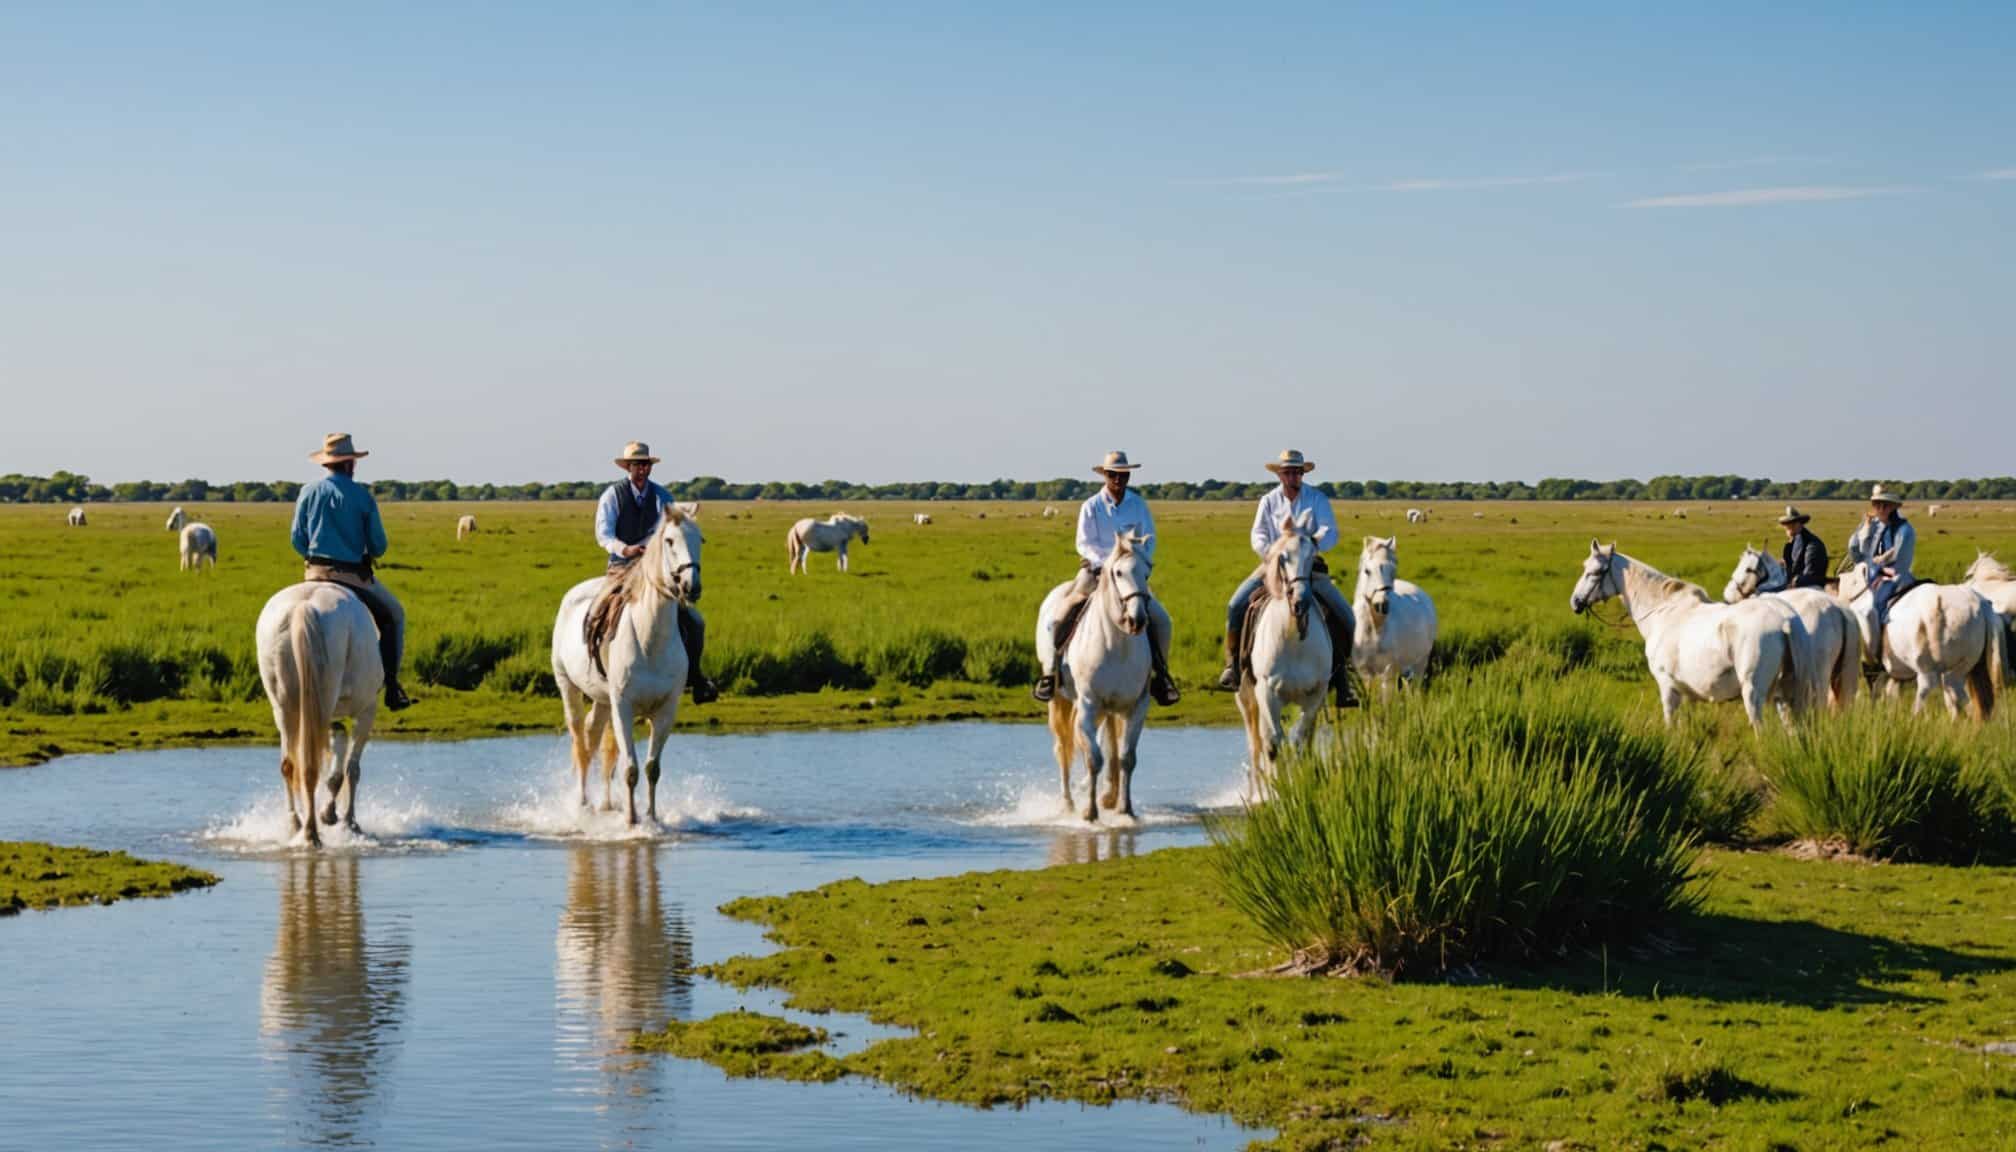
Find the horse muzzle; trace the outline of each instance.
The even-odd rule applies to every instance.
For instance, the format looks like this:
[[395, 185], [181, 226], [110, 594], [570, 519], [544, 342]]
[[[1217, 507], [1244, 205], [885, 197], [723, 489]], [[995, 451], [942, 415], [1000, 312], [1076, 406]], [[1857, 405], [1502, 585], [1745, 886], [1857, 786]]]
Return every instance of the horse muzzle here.
[[1388, 615], [1390, 608], [1390, 598], [1388, 594], [1382, 591], [1374, 595], [1371, 599], [1370, 605], [1375, 615], [1383, 618]]
[[686, 600], [690, 603], [697, 602], [702, 596], [702, 583], [699, 574], [695, 572], [682, 577], [680, 581], [680, 588]]

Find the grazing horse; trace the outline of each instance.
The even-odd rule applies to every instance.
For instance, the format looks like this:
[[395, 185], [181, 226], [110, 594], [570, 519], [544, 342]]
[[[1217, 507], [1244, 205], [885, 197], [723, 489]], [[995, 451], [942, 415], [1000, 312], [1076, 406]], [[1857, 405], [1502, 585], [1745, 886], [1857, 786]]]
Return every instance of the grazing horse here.
[[[325, 756], [333, 769], [327, 773], [328, 797], [320, 822], [334, 825], [339, 819], [356, 832], [355, 807], [363, 751], [372, 732], [383, 676], [375, 624], [362, 600], [338, 584], [317, 581], [298, 583], [275, 594], [264, 606], [256, 627], [258, 666], [280, 736], [282, 773], [296, 845], [319, 845], [315, 801], [324, 777]], [[344, 720], [354, 720], [354, 734], [346, 733]]]
[[1397, 538], [1368, 536], [1363, 540], [1353, 607], [1355, 617], [1353, 662], [1362, 677], [1379, 681], [1382, 700], [1387, 697], [1396, 679], [1415, 685], [1426, 673], [1438, 630], [1437, 615], [1431, 598], [1415, 584], [1397, 578]]
[[842, 572], [849, 571], [848, 544], [857, 534], [864, 546], [869, 543], [869, 527], [864, 519], [845, 513], [836, 513], [824, 523], [808, 517], [796, 522], [786, 535], [791, 572], [804, 572], [811, 552], [838, 552], [837, 567]]
[[67, 525], [73, 527], [87, 526], [87, 519], [85, 511], [81, 506], [72, 506], [67, 515]]
[[1837, 711], [1852, 704], [1857, 693], [1862, 656], [1861, 632], [1844, 606], [1827, 592], [1817, 588], [1790, 589], [1788, 575], [1781, 562], [1766, 551], [1746, 546], [1724, 590], [1723, 602], [1733, 604], [1762, 595], [1772, 596], [1791, 607], [1807, 630], [1818, 672], [1827, 676], [1826, 692], [1830, 706]]
[[1043, 519], [1057, 518], [1059, 512], [1055, 506], [1050, 506], [1046, 505], [1042, 512]]
[[[647, 780], [647, 814], [657, 821], [655, 800], [662, 751], [670, 735], [690, 670], [676, 620], [680, 607], [697, 601], [701, 593], [700, 558], [703, 539], [698, 522], [673, 506], [646, 543], [644, 553], [616, 578], [624, 582], [625, 608], [611, 634], [601, 672], [584, 637], [584, 619], [609, 578], [599, 577], [577, 584], [564, 595], [554, 624], [551, 661], [570, 736], [582, 807], [588, 807], [587, 777], [593, 756], [612, 720], [626, 782], [625, 812], [630, 825], [639, 824], [635, 800], [639, 761], [634, 730], [640, 719], [650, 722], [649, 748], [642, 762]], [[610, 791], [616, 760], [608, 759], [604, 767], [604, 811], [611, 807]]]
[[[1082, 818], [1096, 824], [1100, 806], [1132, 820], [1131, 782], [1139, 740], [1149, 708], [1148, 690], [1152, 667], [1149, 628], [1165, 639], [1172, 629], [1167, 614], [1148, 591], [1152, 563], [1140, 547], [1150, 538], [1131, 531], [1122, 533], [1069, 640], [1048, 712], [1066, 811], [1077, 811], [1070, 782], [1076, 747], [1082, 744], [1091, 782]], [[1039, 667], [1052, 667], [1054, 651], [1053, 625], [1057, 606], [1070, 590], [1071, 581], [1054, 587], [1040, 607], [1035, 635]], [[1101, 770], [1111, 764], [1105, 796], [1097, 794]]]
[[1987, 598], [1971, 586], [1919, 583], [1890, 598], [1878, 645], [1876, 612], [1863, 564], [1851, 563], [1840, 575], [1839, 597], [1861, 632], [1866, 669], [1874, 676], [1887, 674], [1889, 694], [1895, 696], [1903, 682], [1916, 681], [1914, 711], [1922, 709], [1934, 689], [1939, 690], [1951, 715], [1958, 716], [1963, 695], [1971, 694], [1977, 718], [1985, 721], [1992, 716], [1995, 698], [2003, 687], [2007, 640], [2001, 616]]
[[1237, 692], [1237, 701], [1249, 742], [1250, 797], [1256, 801], [1266, 795], [1284, 739], [1282, 716], [1285, 705], [1296, 704], [1300, 712], [1287, 744], [1306, 749], [1313, 741], [1317, 717], [1331, 683], [1333, 668], [1330, 635], [1327, 627], [1310, 628], [1310, 613], [1319, 610], [1310, 587], [1318, 551], [1313, 511], [1304, 510], [1299, 517], [1284, 519], [1279, 535], [1260, 564], [1267, 601], [1251, 630], [1251, 655]]
[[1419, 524], [1424, 523], [1429, 519], [1429, 514], [1426, 510], [1418, 508], [1408, 508], [1405, 514], [1406, 521], [1410, 524]]
[[1594, 539], [1569, 603], [1576, 615], [1607, 599], [1618, 597], [1645, 639], [1646, 659], [1658, 688], [1665, 722], [1671, 726], [1682, 702], [1741, 700], [1753, 729], [1761, 729], [1766, 701], [1774, 697], [1794, 716], [1800, 715], [1816, 695], [1802, 675], [1800, 658], [1809, 648], [1803, 625], [1788, 605], [1761, 598], [1730, 605], [1712, 603], [1701, 587], [1668, 576]]
[[456, 539], [460, 541], [465, 540], [477, 531], [477, 521], [473, 515], [463, 515], [458, 519], [456, 527]]
[[186, 521], [184, 509], [180, 506], [176, 506], [169, 515], [166, 522], [166, 530], [173, 532], [180, 531], [183, 527]]
[[188, 523], [182, 530], [179, 539], [180, 565], [182, 571], [199, 570], [206, 561], [213, 571], [217, 561], [218, 546], [215, 531], [208, 525], [201, 522]]
[[930, 515], [925, 513], [916, 513], [913, 518], [913, 523], [920, 526], [929, 525], [933, 522]]

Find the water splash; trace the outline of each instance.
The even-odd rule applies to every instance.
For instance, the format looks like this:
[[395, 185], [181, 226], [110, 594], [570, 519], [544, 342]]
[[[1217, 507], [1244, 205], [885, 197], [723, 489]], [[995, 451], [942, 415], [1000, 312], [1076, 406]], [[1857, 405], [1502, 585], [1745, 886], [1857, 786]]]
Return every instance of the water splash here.
[[[531, 791], [503, 807], [495, 816], [499, 827], [538, 839], [634, 840], [708, 829], [726, 823], [759, 820], [764, 814], [761, 809], [732, 803], [721, 784], [706, 775], [689, 775], [674, 779], [661, 779], [658, 797], [659, 819], [655, 825], [640, 811], [639, 824], [630, 826], [622, 811], [622, 787], [615, 789], [615, 809], [602, 811], [600, 780], [591, 778], [589, 794], [594, 807], [585, 809], [580, 806], [578, 786], [570, 776]], [[645, 787], [640, 782], [635, 799], [641, 811], [645, 803]]]

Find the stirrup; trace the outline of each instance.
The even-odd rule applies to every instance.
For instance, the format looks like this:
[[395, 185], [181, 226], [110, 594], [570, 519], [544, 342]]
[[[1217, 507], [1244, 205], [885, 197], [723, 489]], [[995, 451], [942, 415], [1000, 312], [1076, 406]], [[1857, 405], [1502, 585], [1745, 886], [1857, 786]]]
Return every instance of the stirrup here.
[[398, 712], [410, 707], [415, 703], [414, 699], [406, 694], [402, 686], [396, 683], [387, 683], [384, 688], [384, 705], [390, 712]]
[[1220, 689], [1228, 691], [1235, 691], [1240, 687], [1241, 672], [1237, 664], [1229, 664], [1222, 669], [1217, 684]]
[[1150, 696], [1155, 703], [1162, 706], [1172, 706], [1181, 700], [1181, 695], [1172, 677], [1165, 673], [1150, 676]]
[[710, 679], [703, 676], [694, 678], [687, 686], [693, 703], [697, 705], [710, 703], [718, 699], [720, 692], [718, 686]]
[[1048, 703], [1054, 698], [1056, 686], [1056, 676], [1048, 674], [1044, 674], [1031, 686], [1031, 695], [1037, 702]]

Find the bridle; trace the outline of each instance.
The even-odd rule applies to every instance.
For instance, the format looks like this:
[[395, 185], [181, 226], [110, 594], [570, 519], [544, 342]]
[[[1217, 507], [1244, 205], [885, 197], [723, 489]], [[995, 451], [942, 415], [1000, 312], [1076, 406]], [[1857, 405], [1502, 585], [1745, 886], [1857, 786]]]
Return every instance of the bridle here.
[[[1626, 613], [1621, 613], [1617, 619], [1607, 619], [1597, 611], [1598, 600], [1581, 601], [1580, 610], [1599, 622], [1621, 631], [1635, 626], [1635, 621]], [[1615, 573], [1616, 552], [1614, 548], [1604, 555], [1604, 567], [1598, 572], [1593, 592], [1599, 595], [1611, 581]], [[1618, 595], [1623, 594], [1620, 581]]]
[[1128, 606], [1134, 600], [1143, 600], [1144, 630], [1153, 623], [1145, 603], [1150, 597], [1145, 580], [1135, 580], [1135, 590], [1124, 593], [1120, 592], [1116, 570], [1110, 563], [1101, 571], [1101, 582], [1108, 587], [1117, 608], [1117, 618], [1112, 622], [1125, 631]]

